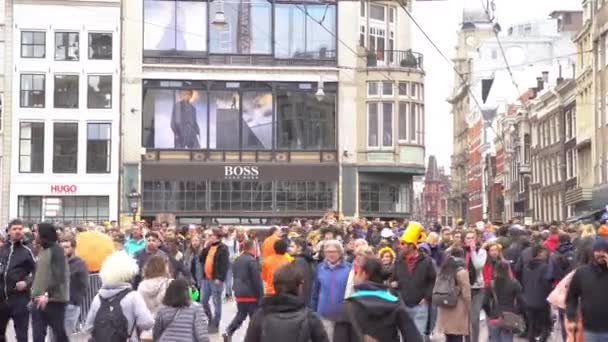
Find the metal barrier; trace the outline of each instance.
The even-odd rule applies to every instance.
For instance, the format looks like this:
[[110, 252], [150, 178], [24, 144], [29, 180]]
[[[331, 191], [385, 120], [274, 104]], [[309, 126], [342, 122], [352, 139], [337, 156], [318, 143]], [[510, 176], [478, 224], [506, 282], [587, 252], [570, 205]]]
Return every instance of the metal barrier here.
[[78, 333], [79, 332], [83, 331], [87, 316], [91, 305], [94, 298], [98, 292], [102, 285], [101, 280], [98, 273], [93, 273], [89, 275], [88, 288], [86, 292], [85, 291], [85, 296], [80, 307], [80, 316], [79, 323], [77, 329]]

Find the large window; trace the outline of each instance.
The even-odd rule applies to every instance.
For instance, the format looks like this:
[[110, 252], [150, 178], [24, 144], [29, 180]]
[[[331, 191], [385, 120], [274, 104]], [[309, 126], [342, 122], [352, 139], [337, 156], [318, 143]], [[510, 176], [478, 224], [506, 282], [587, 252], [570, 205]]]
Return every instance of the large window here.
[[[149, 53], [153, 51], [176, 52], [201, 52], [206, 51], [207, 27], [207, 1], [161, 0], [144, 0], [144, 50]], [[233, 25], [233, 29], [237, 25]]]
[[271, 23], [271, 4], [266, 0], [237, 0], [235, 1], [214, 1], [210, 3], [209, 20], [212, 22], [217, 12], [223, 10], [225, 14], [226, 22], [225, 26], [210, 25], [210, 53], [233, 54], [271, 54], [272, 51], [271, 46], [272, 32]]
[[143, 206], [144, 210], [161, 212], [172, 211], [207, 211], [207, 181], [145, 181], [143, 184]]
[[21, 74], [20, 91], [20, 107], [39, 108], [43, 108], [45, 105], [45, 75], [41, 74]]
[[88, 75], [87, 100], [87, 107], [93, 109], [97, 108], [108, 109], [112, 107], [112, 75]]
[[360, 212], [369, 213], [406, 213], [411, 212], [410, 199], [411, 193], [410, 189], [403, 185], [368, 182], [361, 182], [359, 185], [359, 198]]
[[112, 33], [89, 33], [89, 59], [96, 60], [112, 60]]
[[212, 181], [210, 192], [210, 209], [216, 211], [272, 211], [272, 182], [226, 181]]
[[18, 216], [28, 223], [37, 223], [42, 221], [66, 224], [74, 224], [90, 222], [94, 222], [100, 224], [109, 220], [109, 196], [66, 196], [52, 197], [30, 196], [18, 196]]
[[44, 123], [24, 122], [20, 122], [19, 151], [19, 172], [26, 173], [44, 173]]
[[45, 58], [46, 42], [46, 32], [30, 31], [21, 31], [21, 58]]
[[393, 102], [370, 102], [367, 104], [368, 110], [368, 147], [372, 148], [391, 147], [393, 146]]
[[87, 173], [109, 173], [111, 164], [111, 123], [89, 123], [87, 126]]
[[276, 183], [277, 187], [276, 195], [277, 207], [277, 211], [324, 211], [333, 208], [333, 188], [331, 183], [324, 182], [304, 181], [280, 181]]
[[54, 123], [53, 142], [53, 173], [76, 173], [77, 171], [78, 134], [78, 123]]
[[336, 10], [335, 5], [314, 5], [292, 4], [275, 4], [275, 56], [278, 58], [299, 58], [308, 59], [313, 58], [326, 59], [335, 58], [336, 42]]
[[55, 60], [62, 61], [75, 61], [79, 60], [79, 32], [55, 32]]
[[79, 88], [79, 75], [55, 75], [54, 80], [54, 108], [78, 108]]

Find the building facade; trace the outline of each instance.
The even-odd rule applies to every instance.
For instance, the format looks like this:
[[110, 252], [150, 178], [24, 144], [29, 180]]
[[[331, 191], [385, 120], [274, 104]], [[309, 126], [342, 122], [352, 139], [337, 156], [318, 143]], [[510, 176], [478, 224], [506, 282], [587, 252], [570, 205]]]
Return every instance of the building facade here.
[[12, 94], [10, 132], [11, 155], [10, 217], [20, 217], [29, 222], [52, 221], [75, 223], [91, 221], [99, 223], [117, 218], [118, 212], [119, 147], [120, 27], [120, 1], [93, 2], [72, 0], [63, 4], [41, 1], [14, 2], [12, 9]]
[[11, 163], [11, 159], [4, 156], [11, 156], [11, 119], [12, 89], [11, 85], [12, 75], [12, 16], [12, 1], [0, 0], [0, 61], [3, 66], [0, 70], [0, 222], [8, 222], [9, 216]]
[[435, 156], [430, 155], [424, 181], [424, 189], [422, 195], [422, 199], [424, 214], [424, 222], [428, 224], [439, 222], [443, 225], [452, 225], [453, 218], [449, 216], [448, 209], [449, 185], [450, 187], [449, 179], [443, 168], [438, 167]]
[[[408, 22], [402, 9], [390, 3], [344, 2], [333, 1], [276, 3], [263, 0], [214, 2], [138, 0], [123, 2], [123, 46], [123, 169], [120, 198], [122, 214], [131, 216], [127, 195], [135, 191], [141, 193], [140, 215], [150, 220], [163, 213], [173, 213], [179, 222], [201, 222], [231, 219], [244, 224], [263, 224], [288, 218], [321, 216], [328, 209], [343, 211], [345, 215], [374, 214], [407, 215], [412, 207], [411, 176], [424, 170], [423, 121], [423, 80], [422, 57], [409, 50]], [[416, 112], [414, 136], [406, 135], [403, 144], [414, 145], [415, 151], [399, 147], [399, 106], [402, 101]], [[399, 91], [400, 82], [407, 82], [407, 95]]]

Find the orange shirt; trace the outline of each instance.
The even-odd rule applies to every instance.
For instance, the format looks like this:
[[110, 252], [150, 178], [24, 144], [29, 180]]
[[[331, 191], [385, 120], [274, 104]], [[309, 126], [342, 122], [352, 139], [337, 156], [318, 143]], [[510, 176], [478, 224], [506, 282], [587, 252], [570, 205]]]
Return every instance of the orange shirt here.
[[287, 254], [281, 255], [274, 254], [265, 259], [262, 265], [262, 272], [261, 276], [264, 283], [264, 291], [265, 295], [275, 295], [275, 290], [273, 284], [273, 276], [274, 272], [284, 265], [291, 262], [291, 258]]
[[264, 259], [272, 255], [275, 255], [274, 246], [275, 242], [281, 239], [274, 234], [264, 240], [262, 247], [261, 253], [262, 259]]
[[213, 274], [214, 258], [218, 248], [218, 245], [211, 245], [206, 258], [204, 266], [204, 270], [205, 278], [211, 280], [213, 276]]

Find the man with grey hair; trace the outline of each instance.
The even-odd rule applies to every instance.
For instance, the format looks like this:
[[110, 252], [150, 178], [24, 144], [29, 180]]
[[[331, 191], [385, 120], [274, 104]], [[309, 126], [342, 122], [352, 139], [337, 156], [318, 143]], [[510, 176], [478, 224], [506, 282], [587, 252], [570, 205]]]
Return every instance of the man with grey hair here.
[[351, 268], [351, 264], [343, 260], [344, 250], [342, 244], [337, 240], [326, 240], [323, 245], [324, 261], [317, 266], [313, 282], [313, 286], [311, 292], [311, 308], [320, 315], [329, 337], [333, 336], [333, 331], [334, 323], [339, 317], [341, 313], [341, 308], [348, 279]]

